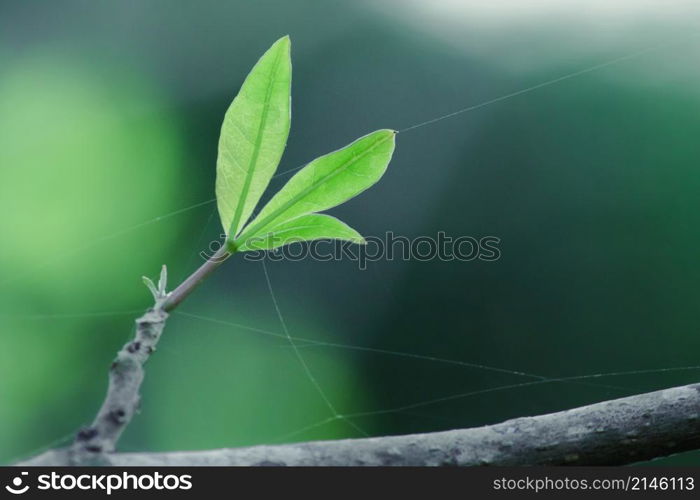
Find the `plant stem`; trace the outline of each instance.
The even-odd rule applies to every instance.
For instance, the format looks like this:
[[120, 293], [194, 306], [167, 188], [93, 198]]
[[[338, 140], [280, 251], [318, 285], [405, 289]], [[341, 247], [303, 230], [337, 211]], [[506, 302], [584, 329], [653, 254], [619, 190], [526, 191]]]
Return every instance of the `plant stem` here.
[[176, 308], [201, 283], [230, 256], [236, 252], [224, 245], [171, 293], [166, 293], [167, 281], [167, 270], [164, 265], [157, 288], [148, 277], [144, 280], [154, 296], [155, 304], [137, 319], [134, 338], [123, 346], [112, 363], [109, 373], [109, 386], [103, 403], [91, 426], [81, 429], [77, 434], [74, 442], [69, 451], [70, 458], [73, 463], [103, 464], [107, 453], [113, 452], [122, 433], [140, 407], [140, 389], [144, 376], [143, 366], [155, 350], [165, 325], [169, 312]]
[[223, 245], [220, 249], [177, 287], [168, 296], [164, 301], [161, 307], [165, 312], [169, 312], [175, 309], [184, 299], [188, 297], [197, 286], [202, 282], [217, 268], [227, 259], [233, 254]]

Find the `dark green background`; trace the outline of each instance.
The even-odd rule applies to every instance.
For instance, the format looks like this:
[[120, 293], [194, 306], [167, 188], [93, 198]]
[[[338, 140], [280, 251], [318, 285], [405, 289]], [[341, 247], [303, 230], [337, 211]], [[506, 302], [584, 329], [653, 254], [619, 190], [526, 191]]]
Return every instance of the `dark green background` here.
[[[0, 461], [7, 463], [62, 439], [91, 419], [103, 397], [110, 358], [129, 337], [133, 319], [150, 301], [140, 275], [155, 276], [164, 262], [177, 282], [201, 263], [198, 253], [220, 234], [213, 202], [176, 214], [171, 213], [212, 199], [218, 131], [224, 112], [251, 66], [274, 39], [290, 33], [293, 45], [293, 126], [280, 171], [291, 169], [379, 127], [400, 129], [650, 47], [648, 53], [398, 135], [396, 153], [386, 177], [371, 190], [333, 212], [364, 234], [499, 236], [503, 258], [496, 262], [376, 262], [363, 272], [351, 261], [268, 263], [273, 289], [293, 337], [451, 359], [554, 377], [699, 365], [700, 211], [700, 106], [697, 10], [670, 12], [664, 7], [617, 14], [557, 10], [509, 16], [482, 22], [465, 3], [464, 11], [416, 10], [416, 3], [306, 1], [126, 1], [0, 2]], [[260, 264], [238, 258], [229, 262], [171, 318], [157, 355], [149, 362], [141, 412], [122, 439], [122, 450], [194, 449], [362, 435], [343, 419], [302, 430], [332, 416], [285, 341], [240, 326], [282, 333]], [[301, 344], [303, 357], [340, 414], [371, 412], [532, 380], [524, 377], [403, 356]], [[372, 436], [489, 424], [698, 380], [700, 369], [602, 378], [586, 383], [557, 383], [494, 391], [400, 411], [355, 417], [351, 421]], [[700, 455], [691, 452], [662, 463], [698, 463]]]

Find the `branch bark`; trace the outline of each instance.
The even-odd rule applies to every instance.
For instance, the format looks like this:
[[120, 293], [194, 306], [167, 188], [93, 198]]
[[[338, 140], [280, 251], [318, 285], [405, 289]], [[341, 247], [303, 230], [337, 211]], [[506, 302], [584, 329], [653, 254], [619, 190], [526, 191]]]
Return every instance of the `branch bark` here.
[[119, 438], [138, 410], [140, 403], [140, 388], [144, 378], [144, 365], [156, 348], [170, 311], [174, 309], [201, 283], [231, 255], [225, 246], [222, 247], [173, 291], [167, 293], [167, 268], [163, 266], [157, 287], [150, 279], [143, 277], [154, 298], [154, 305], [136, 320], [135, 335], [133, 340], [124, 345], [111, 365], [109, 372], [109, 384], [105, 399], [93, 423], [77, 432], [73, 445], [65, 451], [70, 464], [100, 464], [105, 462], [105, 454], [114, 452]]
[[136, 320], [136, 332], [133, 340], [124, 345], [111, 365], [109, 372], [109, 384], [106, 397], [92, 425], [82, 429], [76, 435], [75, 441], [71, 449], [76, 463], [86, 462], [91, 458], [99, 457], [102, 453], [114, 451], [117, 442], [123, 431], [138, 410], [140, 401], [139, 390], [144, 377], [143, 366], [155, 349], [164, 327], [168, 314], [160, 307], [154, 307]]
[[139, 392], [144, 376], [143, 366], [155, 350], [170, 312], [175, 308], [205, 279], [231, 255], [225, 245], [171, 293], [166, 292], [167, 272], [164, 265], [157, 287], [151, 280], [144, 278], [156, 302], [136, 323], [135, 337], [120, 350], [110, 369], [107, 395], [92, 425], [79, 431], [73, 444], [66, 448], [51, 450], [16, 465], [29, 466], [106, 465], [126, 466], [211, 465], [366, 466], [580, 465], [622, 465], [700, 448], [700, 383], [595, 404], [552, 414], [516, 419], [490, 426], [433, 433], [360, 439], [187, 452], [151, 453], [114, 453], [116, 444], [123, 431], [138, 410], [140, 399]]
[[[448, 466], [503, 465], [623, 465], [700, 448], [700, 384], [693, 384], [604, 402], [552, 414], [516, 419], [485, 427], [412, 435], [267, 446], [187, 452], [147, 453], [103, 453], [103, 464], [118, 466], [235, 466], [248, 465], [323, 466]], [[75, 464], [69, 448], [50, 451], [20, 464], [24, 466], [57, 466]]]

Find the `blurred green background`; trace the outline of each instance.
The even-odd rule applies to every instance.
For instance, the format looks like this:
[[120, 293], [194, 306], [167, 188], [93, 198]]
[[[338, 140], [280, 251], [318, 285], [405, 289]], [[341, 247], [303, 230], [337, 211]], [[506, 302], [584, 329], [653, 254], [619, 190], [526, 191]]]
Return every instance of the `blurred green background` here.
[[[280, 171], [289, 170], [379, 127], [404, 128], [630, 54], [637, 56], [398, 135], [396, 155], [385, 178], [371, 190], [333, 212], [364, 234], [499, 236], [502, 258], [495, 262], [375, 262], [362, 272], [354, 262], [268, 262], [271, 281], [291, 335], [324, 342], [430, 356], [555, 377], [699, 365], [700, 251], [700, 44], [698, 7], [690, 1], [604, 2], [410, 0], [358, 1], [153, 1], [0, 1], [0, 462], [7, 463], [68, 439], [73, 430], [90, 422], [103, 397], [109, 360], [130, 336], [134, 317], [150, 303], [141, 275], [155, 276], [164, 262], [177, 282], [197, 267], [201, 252], [221, 233], [212, 201], [218, 133], [224, 112], [253, 63], [272, 42], [288, 32], [293, 41], [293, 126]], [[303, 357], [340, 414], [367, 414], [317, 425], [332, 416], [285, 341], [259, 332], [282, 333], [260, 262], [229, 261], [171, 317], [157, 354], [148, 364], [142, 411], [121, 440], [122, 450], [176, 450], [428, 431], [487, 424], [699, 380], [700, 370], [673, 370], [596, 379], [594, 385], [570, 383], [545, 384], [466, 395], [533, 379], [465, 366], [347, 348], [302, 344]], [[657, 463], [700, 463], [700, 453], [687, 453]], [[379, 413], [458, 394], [465, 397]]]

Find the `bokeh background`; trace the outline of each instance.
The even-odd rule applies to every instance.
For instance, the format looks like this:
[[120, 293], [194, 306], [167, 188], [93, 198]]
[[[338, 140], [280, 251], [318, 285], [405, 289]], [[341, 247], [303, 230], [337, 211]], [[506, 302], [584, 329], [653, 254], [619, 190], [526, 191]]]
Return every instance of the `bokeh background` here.
[[[103, 398], [109, 361], [131, 334], [133, 318], [150, 303], [141, 275], [155, 277], [164, 262], [177, 282], [199, 265], [201, 252], [221, 233], [213, 199], [216, 147], [222, 115], [258, 56], [279, 36], [291, 34], [294, 66], [292, 131], [280, 171], [291, 169], [379, 127], [401, 129], [468, 107], [500, 99], [474, 110], [399, 134], [394, 160], [380, 184], [333, 212], [365, 234], [498, 236], [503, 257], [496, 262], [375, 262], [362, 272], [353, 261], [267, 262], [274, 293], [291, 335], [336, 345], [300, 344], [304, 359], [339, 413], [364, 415], [334, 419], [285, 341], [270, 334], [283, 333], [260, 263], [233, 259], [195, 293], [170, 320], [157, 354], [148, 364], [142, 411], [121, 440], [122, 450], [178, 450], [428, 431], [493, 423], [699, 380], [700, 369], [675, 370], [700, 364], [700, 170], [700, 10], [695, 1], [470, 1], [466, 0], [268, 1], [1, 1], [0, 12], [0, 462], [8, 463], [67, 440], [76, 427], [89, 423]], [[401, 355], [408, 353], [554, 377], [652, 370], [580, 383], [553, 383], [501, 389], [533, 378]], [[659, 463], [700, 463], [699, 453], [688, 453]], [[541, 87], [543, 83], [610, 61], [614, 63]], [[270, 188], [274, 191], [289, 177], [280, 176]]]

